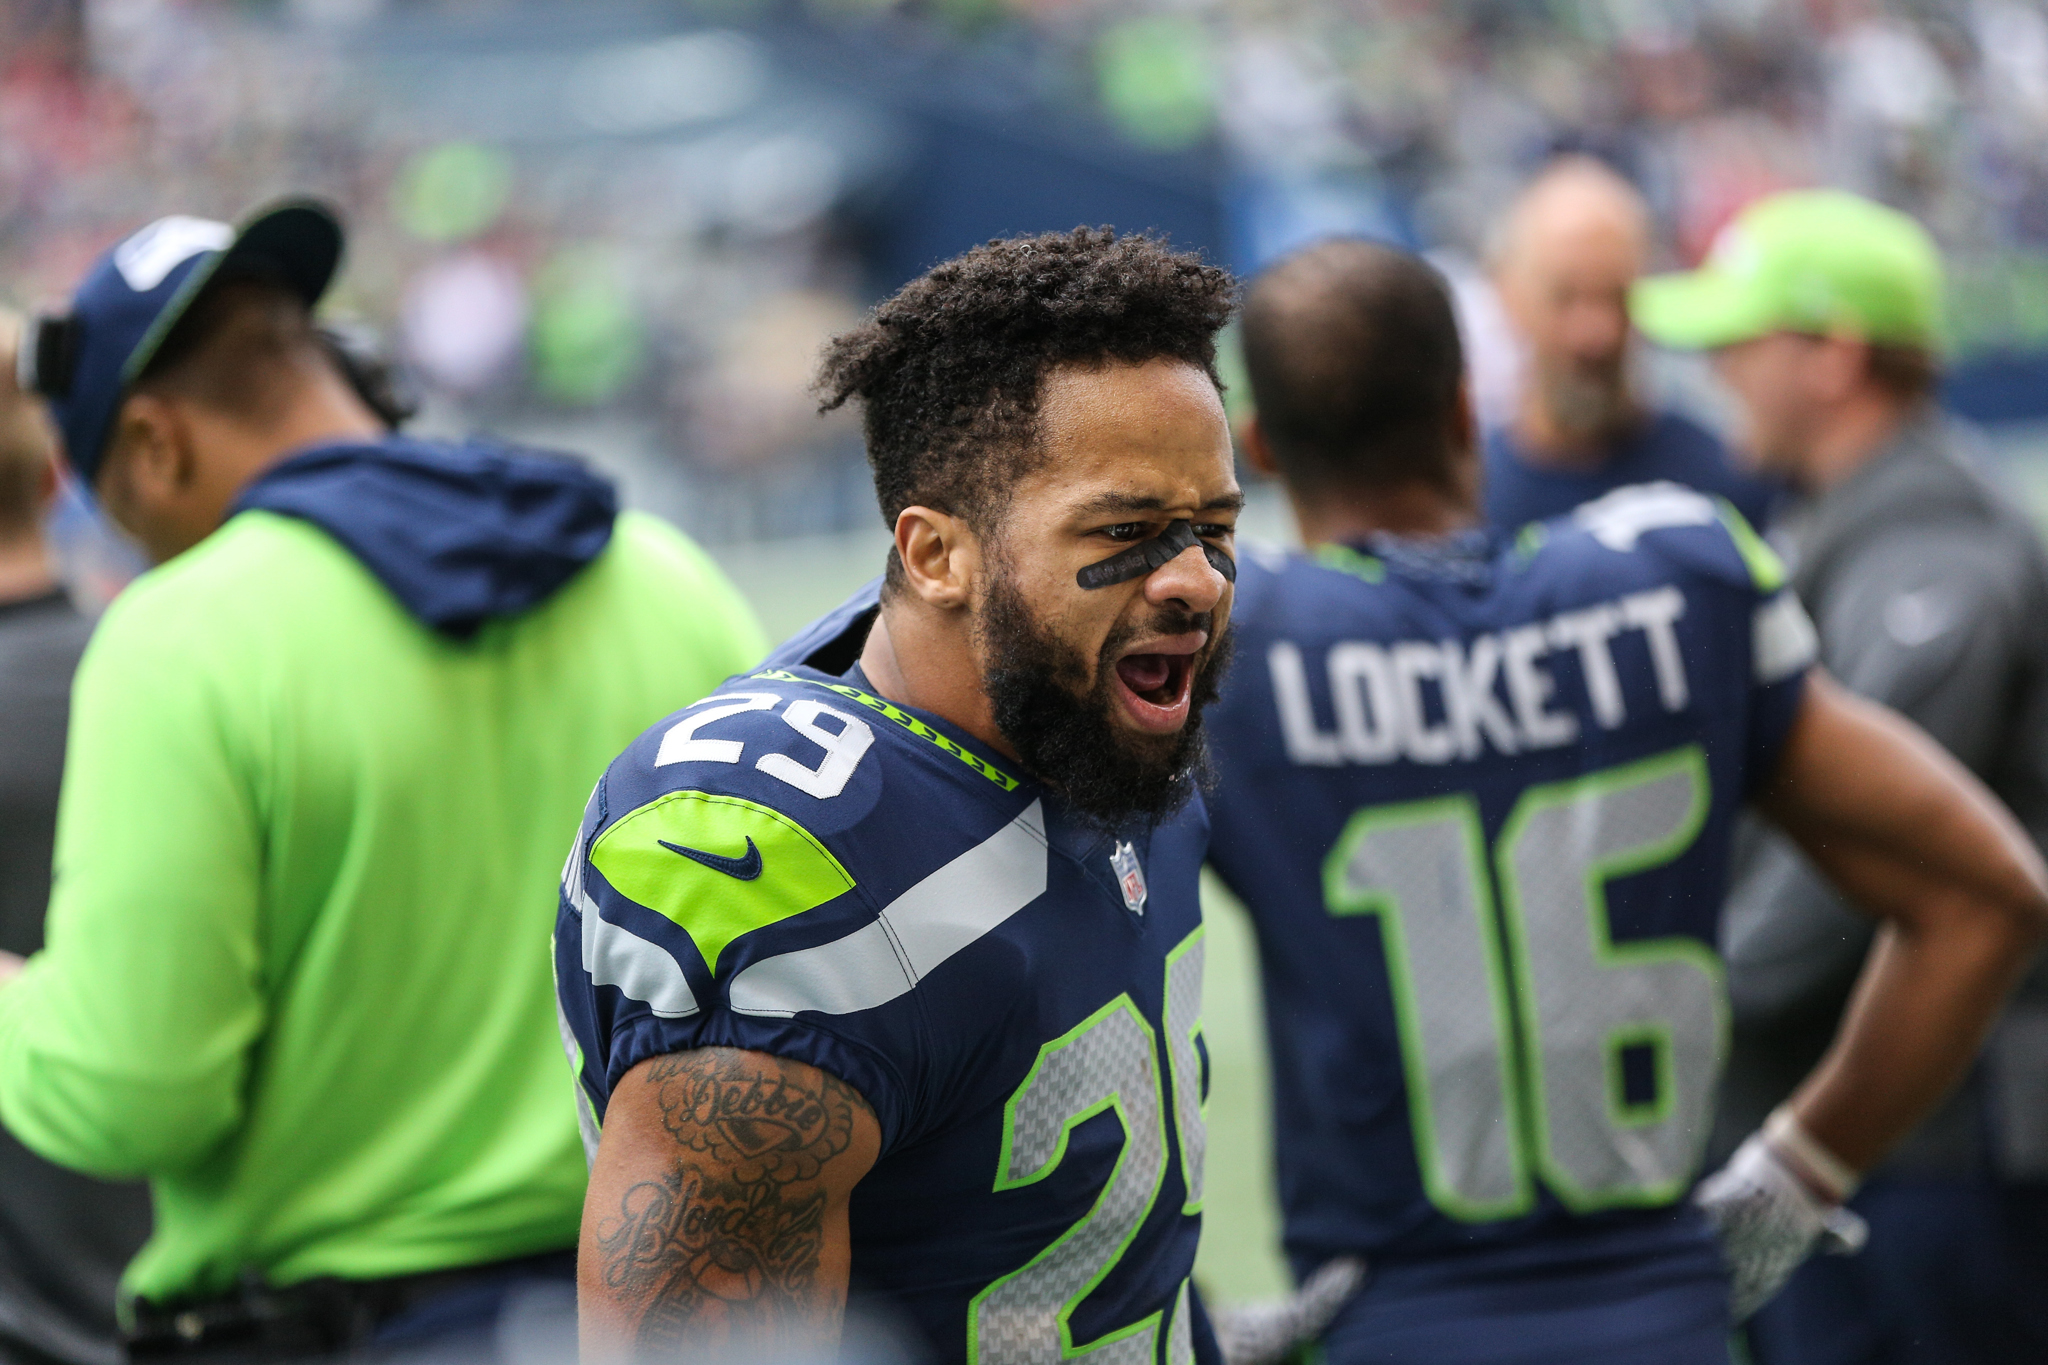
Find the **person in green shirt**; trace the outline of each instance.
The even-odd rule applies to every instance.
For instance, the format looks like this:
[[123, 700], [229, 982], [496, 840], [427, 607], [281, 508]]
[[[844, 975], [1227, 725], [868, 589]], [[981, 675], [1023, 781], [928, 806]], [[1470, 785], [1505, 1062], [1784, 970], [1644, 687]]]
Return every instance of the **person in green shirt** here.
[[80, 664], [62, 792], [47, 943], [0, 992], [0, 1120], [32, 1150], [78, 1171], [150, 1180], [157, 1231], [126, 1273], [135, 1358], [275, 1360], [489, 1333], [514, 1285], [571, 1274], [586, 1172], [554, 1008], [548, 949], [562, 851], [606, 762], [642, 728], [760, 658], [766, 642], [735, 590], [696, 546], [658, 520], [617, 510], [612, 485], [573, 462], [492, 444], [416, 440], [391, 432], [310, 320], [341, 255], [340, 225], [324, 207], [295, 201], [261, 214], [240, 231], [194, 218], [163, 218], [114, 247], [81, 283], [68, 316], [43, 320], [27, 347], [23, 371], [51, 406], [72, 469], [156, 562], [109, 609]]

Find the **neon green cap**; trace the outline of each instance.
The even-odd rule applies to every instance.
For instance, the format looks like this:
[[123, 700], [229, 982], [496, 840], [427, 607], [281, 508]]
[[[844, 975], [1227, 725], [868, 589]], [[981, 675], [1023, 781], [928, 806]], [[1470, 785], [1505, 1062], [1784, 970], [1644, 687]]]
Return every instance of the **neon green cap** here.
[[1943, 278], [1939, 253], [1927, 232], [1909, 216], [1854, 194], [1830, 190], [1782, 192], [1753, 203], [1722, 230], [1699, 270], [1644, 278], [1632, 290], [1629, 309], [1638, 328], [1655, 342], [1679, 349], [1713, 349], [1780, 331], [1820, 334], [1843, 332], [1877, 343], [1940, 349]]

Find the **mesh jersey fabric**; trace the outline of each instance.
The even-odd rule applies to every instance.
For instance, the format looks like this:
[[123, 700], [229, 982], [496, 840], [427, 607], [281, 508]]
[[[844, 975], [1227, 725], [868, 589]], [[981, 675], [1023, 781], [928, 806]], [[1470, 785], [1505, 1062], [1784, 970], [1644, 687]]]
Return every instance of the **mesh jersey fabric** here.
[[129, 587], [104, 617], [78, 672], [47, 947], [0, 996], [0, 1115], [29, 1146], [76, 1169], [151, 1178], [157, 1231], [125, 1276], [125, 1289], [158, 1302], [225, 1292], [247, 1268], [281, 1284], [324, 1274], [363, 1279], [487, 1262], [574, 1244], [585, 1175], [558, 1049], [546, 946], [561, 852], [582, 795], [618, 748], [649, 722], [759, 655], [759, 630], [732, 588], [694, 545], [652, 518], [622, 516], [610, 547], [543, 604], [458, 644], [420, 624], [341, 544], [307, 522], [252, 510]]
[[1276, 1098], [1276, 1145], [1288, 1251], [1301, 1262], [1360, 1252], [1411, 1281], [1442, 1275], [1542, 1273], [1568, 1230], [1575, 1260], [1603, 1228], [1634, 1256], [1675, 1255], [1714, 1269], [1704, 1225], [1682, 1202], [1696, 1175], [1726, 1038], [1727, 996], [1714, 946], [1734, 814], [1775, 760], [1812, 657], [1812, 630], [1771, 554], [1728, 504], [1664, 483], [1619, 491], [1509, 542], [1479, 535], [1439, 545], [1386, 540], [1303, 555], [1247, 554], [1238, 592], [1239, 663], [1214, 713], [1213, 865], [1250, 910], [1260, 946]]
[[[701, 1047], [739, 1047], [803, 1062], [837, 1076], [863, 1095], [880, 1122], [883, 1152], [850, 1201], [853, 1302], [911, 1326], [935, 1361], [1055, 1362], [1090, 1345], [1128, 1362], [1214, 1361], [1213, 1340], [1189, 1281], [1198, 1236], [1205, 1066], [1200, 1035], [1201, 934], [1197, 879], [1208, 824], [1198, 799], [1162, 823], [1106, 833], [1079, 820], [1056, 795], [944, 719], [876, 698], [857, 671], [825, 673], [801, 660], [849, 662], [876, 604], [874, 584], [775, 661], [649, 730], [615, 761], [593, 793], [567, 873], [556, 941], [556, 979], [594, 1143], [613, 1085], [643, 1059]], [[1113, 856], [1139, 865], [1135, 905]]]

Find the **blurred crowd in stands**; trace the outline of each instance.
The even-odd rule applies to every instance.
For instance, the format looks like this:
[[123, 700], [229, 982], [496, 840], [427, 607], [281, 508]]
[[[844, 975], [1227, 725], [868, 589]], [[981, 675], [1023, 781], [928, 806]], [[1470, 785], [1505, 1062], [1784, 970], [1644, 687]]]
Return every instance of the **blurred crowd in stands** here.
[[[1671, 264], [1690, 263], [1743, 202], [1788, 184], [1840, 184], [1908, 209], [1934, 229], [1952, 262], [1954, 339], [1961, 353], [2048, 350], [2048, 22], [2037, 0], [1346, 0], [927, 0], [710, 0], [628, 10], [468, 0], [18, 0], [0, 32], [0, 296], [31, 307], [75, 278], [91, 256], [169, 202], [227, 216], [287, 188], [324, 194], [347, 209], [354, 246], [336, 309], [379, 327], [410, 366], [433, 424], [486, 424], [538, 441], [626, 452], [629, 489], [714, 541], [835, 529], [870, 517], [852, 428], [813, 417], [802, 356], [896, 280], [875, 250], [877, 207], [918, 149], [894, 115], [928, 73], [992, 60], [1022, 84], [1011, 121], [1093, 125], [1116, 168], [1141, 186], [1153, 162], [1205, 167], [1216, 203], [1213, 250], [1243, 270], [1324, 231], [1364, 231], [1477, 262], [1489, 224], [1518, 183], [1551, 152], [1575, 147], [1609, 159], [1648, 193]], [[915, 55], [866, 86], [791, 55], [843, 43]], [[1057, 199], [1013, 230], [1070, 226]]]

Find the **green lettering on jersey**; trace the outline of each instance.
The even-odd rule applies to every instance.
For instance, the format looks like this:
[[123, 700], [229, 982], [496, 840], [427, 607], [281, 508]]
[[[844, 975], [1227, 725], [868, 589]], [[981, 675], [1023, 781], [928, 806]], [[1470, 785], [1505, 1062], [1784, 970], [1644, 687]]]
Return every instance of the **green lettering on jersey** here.
[[663, 795], [612, 824], [591, 847], [590, 860], [618, 892], [673, 921], [689, 934], [714, 975], [724, 947], [744, 934], [810, 910], [848, 891], [856, 884], [843, 866], [814, 836], [779, 811], [736, 797], [687, 789]]

